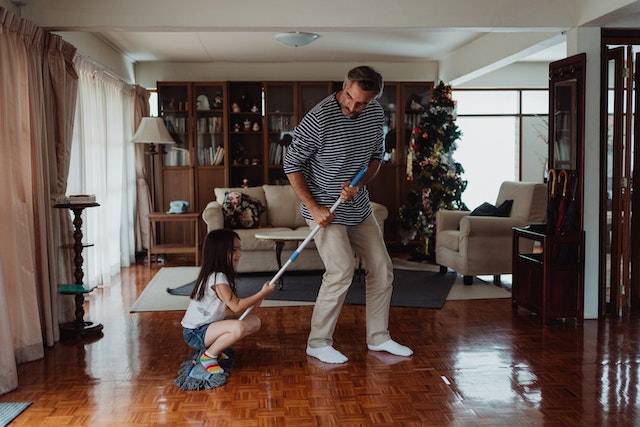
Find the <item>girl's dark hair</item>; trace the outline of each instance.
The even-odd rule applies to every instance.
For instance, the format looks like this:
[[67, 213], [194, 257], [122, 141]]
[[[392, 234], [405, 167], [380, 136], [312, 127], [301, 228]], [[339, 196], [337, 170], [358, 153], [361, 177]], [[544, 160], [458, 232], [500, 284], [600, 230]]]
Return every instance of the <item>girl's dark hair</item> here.
[[224, 273], [227, 277], [233, 293], [236, 293], [235, 280], [236, 272], [234, 267], [232, 258], [234, 249], [234, 239], [239, 239], [238, 234], [232, 230], [224, 229], [212, 231], [208, 233], [203, 244], [202, 255], [202, 264], [200, 272], [196, 280], [194, 288], [191, 294], [191, 299], [200, 300], [203, 298], [206, 288], [207, 281], [211, 274], [220, 273]]

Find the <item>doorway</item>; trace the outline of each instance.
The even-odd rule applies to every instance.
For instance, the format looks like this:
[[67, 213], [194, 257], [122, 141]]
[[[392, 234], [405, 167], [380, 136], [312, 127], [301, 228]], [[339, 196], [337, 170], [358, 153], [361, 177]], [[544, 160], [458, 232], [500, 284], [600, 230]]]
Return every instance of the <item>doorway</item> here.
[[633, 309], [640, 308], [640, 250], [639, 240], [640, 224], [640, 180], [638, 176], [640, 161], [640, 121], [637, 116], [639, 95], [640, 32], [623, 30], [602, 30], [601, 126], [600, 173], [601, 178], [600, 199], [600, 251], [599, 310], [601, 316], [623, 317]]

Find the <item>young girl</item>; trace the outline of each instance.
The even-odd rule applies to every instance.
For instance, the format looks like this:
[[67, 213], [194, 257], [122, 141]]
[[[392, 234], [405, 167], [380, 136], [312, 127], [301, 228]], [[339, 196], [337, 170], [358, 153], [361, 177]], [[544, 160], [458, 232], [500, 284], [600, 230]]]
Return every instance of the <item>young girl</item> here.
[[241, 321], [236, 319], [226, 319], [227, 309], [237, 316], [241, 315], [249, 306], [257, 305], [270, 293], [275, 289], [275, 285], [264, 284], [261, 290], [254, 295], [244, 298], [237, 298], [235, 290], [235, 282], [236, 270], [241, 256], [239, 236], [234, 231], [222, 229], [209, 232], [204, 242], [202, 267], [191, 295], [191, 301], [181, 322], [183, 328], [183, 338], [190, 347], [196, 350], [205, 350], [198, 360], [204, 369], [192, 369], [191, 373], [223, 374], [225, 370], [218, 364], [218, 358], [226, 358], [222, 351], [240, 339], [259, 330], [261, 323], [258, 317], [250, 315]]

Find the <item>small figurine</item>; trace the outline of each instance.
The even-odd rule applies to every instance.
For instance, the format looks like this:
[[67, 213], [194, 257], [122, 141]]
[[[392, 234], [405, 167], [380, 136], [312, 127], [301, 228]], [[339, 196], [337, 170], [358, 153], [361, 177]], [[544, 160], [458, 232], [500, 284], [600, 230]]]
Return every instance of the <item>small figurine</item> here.
[[223, 99], [221, 94], [219, 93], [217, 93], [214, 99], [214, 104], [213, 104], [215, 109], [219, 109], [222, 108], [223, 103]]
[[251, 165], [252, 165], [256, 166], [260, 164], [260, 160], [257, 158], [253, 158], [251, 161]]
[[233, 113], [237, 113], [241, 112], [240, 106], [235, 102], [233, 103], [232, 104], [232, 111]]
[[249, 180], [247, 178], [243, 178], [241, 187], [244, 188], [248, 188], [249, 186]]
[[254, 113], [258, 113], [259, 111], [259, 109], [257, 105], [255, 103], [251, 108], [251, 112]]
[[249, 119], [245, 119], [244, 123], [243, 121], [244, 126], [244, 130], [249, 131], [251, 128], [251, 121]]
[[206, 110], [210, 110], [210, 105], [209, 100], [207, 96], [203, 94], [202, 94], [197, 97], [196, 104], [196, 109], [200, 111]]
[[235, 123], [234, 126], [234, 132], [239, 132], [240, 130], [240, 125], [239, 123]]
[[256, 132], [260, 131], [260, 126], [258, 122], [254, 122], [252, 128], [252, 130]]

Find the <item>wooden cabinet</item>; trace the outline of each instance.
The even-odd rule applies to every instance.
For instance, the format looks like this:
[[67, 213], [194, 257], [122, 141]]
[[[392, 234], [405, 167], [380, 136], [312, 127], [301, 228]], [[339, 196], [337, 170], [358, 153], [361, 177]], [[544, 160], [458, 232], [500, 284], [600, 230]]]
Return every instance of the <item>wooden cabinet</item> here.
[[[162, 171], [156, 194], [161, 194], [154, 211], [166, 211], [171, 200], [187, 200], [191, 211], [202, 212], [208, 203], [214, 200], [214, 188], [240, 186], [246, 183], [250, 186], [288, 184], [287, 178], [282, 169], [282, 161], [293, 129], [316, 104], [332, 93], [341, 89], [342, 81], [299, 82], [257, 81], [253, 82], [158, 82], [158, 111], [177, 143], [166, 151], [159, 161]], [[418, 122], [423, 110], [430, 97], [433, 82], [386, 82], [380, 102], [385, 110], [385, 161], [379, 174], [368, 186], [372, 200], [383, 204], [389, 209], [389, 218], [385, 224], [385, 238], [391, 242], [398, 242], [397, 225], [397, 210], [405, 199], [407, 188], [405, 177], [407, 149], [412, 127]], [[161, 240], [181, 239], [185, 232], [176, 224], [167, 224]], [[202, 231], [207, 229], [201, 224]]]
[[[514, 308], [521, 306], [541, 314], [543, 324], [554, 318], [575, 318], [581, 321], [583, 317], [584, 256], [583, 205], [584, 147], [584, 111], [586, 54], [582, 54], [551, 63], [549, 67], [549, 166], [547, 223], [513, 229], [513, 284], [512, 295]], [[540, 243], [542, 250], [538, 253], [520, 253], [520, 239], [531, 239]]]
[[[517, 227], [513, 229], [513, 270], [512, 303], [515, 311], [520, 306], [539, 314], [544, 325], [553, 319], [564, 318], [574, 318], [580, 322], [583, 317], [583, 281], [584, 247], [584, 231], [569, 233], [563, 236], [548, 235], [545, 223], [526, 227]], [[519, 250], [523, 239], [529, 239], [540, 243], [536, 252]]]

